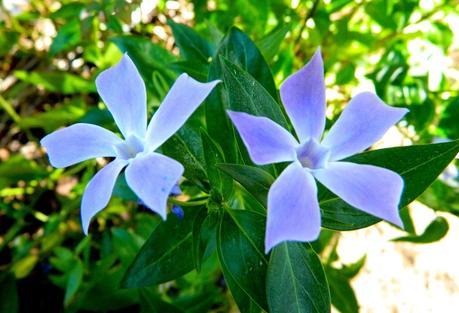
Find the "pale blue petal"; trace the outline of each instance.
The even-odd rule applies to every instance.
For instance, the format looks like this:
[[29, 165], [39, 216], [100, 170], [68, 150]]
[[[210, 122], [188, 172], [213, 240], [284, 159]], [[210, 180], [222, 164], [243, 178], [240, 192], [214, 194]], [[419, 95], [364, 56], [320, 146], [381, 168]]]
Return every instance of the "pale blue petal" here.
[[399, 121], [408, 111], [408, 109], [391, 107], [387, 105], [373, 93], [365, 92], [359, 94], [353, 98], [343, 111], [338, 119], [322, 142], [323, 145], [328, 146], [331, 150], [331, 160], [339, 160], [360, 152], [368, 148], [383, 136], [389, 128]]
[[167, 200], [172, 191], [184, 172], [183, 166], [178, 162], [173, 159], [157, 153], [151, 153], [144, 155], [139, 155], [130, 163], [125, 172], [126, 180], [131, 189], [132, 189], [148, 208], [159, 214], [164, 219], [166, 219], [167, 211]]
[[342, 199], [354, 207], [399, 226], [403, 227], [402, 219], [400, 219], [398, 207], [402, 193], [404, 184], [402, 179], [398, 174], [387, 169], [370, 165], [357, 164], [346, 162], [330, 162], [327, 168], [313, 171], [313, 175], [325, 186]]
[[260, 165], [296, 160], [296, 153], [295, 148], [299, 145], [294, 137], [287, 131], [279, 125], [271, 120], [265, 117], [254, 116], [246, 113], [227, 111], [232, 121], [239, 133], [253, 162]]
[[325, 96], [324, 69], [320, 49], [318, 49], [308, 63], [301, 69], [287, 78], [280, 87], [280, 93], [283, 104], [287, 112], [299, 138], [302, 143], [311, 138], [318, 140], [321, 138], [325, 125], [325, 113], [326, 107]]
[[131, 135], [135, 135], [140, 138], [144, 138], [147, 124], [146, 91], [145, 85], [135, 65], [126, 53], [124, 54], [120, 62], [116, 65], [100, 73], [96, 80], [96, 87], [102, 99], [107, 106], [124, 137], [127, 138]]
[[214, 81], [207, 83], [202, 83], [196, 80], [184, 73], [180, 75], [171, 88], [159, 108], [155, 113], [148, 126], [146, 141], [146, 146], [149, 151], [154, 151], [182, 127], [186, 121], [205, 99], [219, 81]]
[[297, 162], [288, 166], [277, 179], [270, 188], [268, 195], [268, 209], [267, 224], [265, 242], [265, 248], [266, 254], [274, 246], [284, 241], [314, 241], [319, 237], [321, 221], [320, 214], [320, 210], [317, 198], [317, 188], [313, 176]]
[[91, 180], [86, 187], [83, 195], [81, 207], [81, 213], [82, 227], [85, 234], [87, 234], [90, 222], [93, 216], [106, 207], [109, 202], [117, 178], [121, 171], [128, 163], [127, 160], [115, 159], [100, 170]]
[[48, 135], [41, 140], [41, 145], [46, 148], [51, 165], [57, 168], [67, 167], [85, 160], [97, 157], [112, 157], [116, 156], [115, 145], [122, 143], [122, 139], [117, 136], [113, 133], [99, 126], [90, 124], [79, 123], [58, 130]]

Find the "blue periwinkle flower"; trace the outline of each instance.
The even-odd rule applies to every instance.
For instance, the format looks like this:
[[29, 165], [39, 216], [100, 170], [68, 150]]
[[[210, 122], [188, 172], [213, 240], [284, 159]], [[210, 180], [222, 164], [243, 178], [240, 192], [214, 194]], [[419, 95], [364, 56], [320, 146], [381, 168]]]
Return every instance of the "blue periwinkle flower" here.
[[125, 54], [117, 65], [102, 72], [96, 79], [97, 90], [110, 111], [124, 139], [109, 131], [96, 125], [80, 123], [55, 131], [41, 140], [41, 144], [46, 148], [52, 165], [59, 168], [66, 167], [91, 158], [102, 157], [112, 157], [116, 158], [100, 170], [87, 185], [82, 198], [81, 215], [83, 230], [87, 234], [91, 218], [106, 206], [110, 199], [117, 177], [124, 168], [127, 183], [145, 205], [165, 219], [167, 212], [167, 200], [170, 193], [178, 190], [177, 184], [184, 171], [183, 165], [173, 159], [158, 153], [157, 149], [181, 127], [208, 95], [218, 82], [202, 83], [197, 81], [185, 74], [180, 75], [147, 126], [146, 88], [142, 79], [134, 64], [127, 54]]
[[360, 93], [352, 99], [323, 140], [321, 139], [325, 126], [325, 92], [323, 64], [319, 49], [307, 65], [286, 79], [280, 89], [281, 98], [286, 111], [293, 125], [299, 142], [293, 135], [271, 120], [265, 117], [259, 117], [240, 112], [228, 112], [244, 143], [253, 162], [260, 165], [281, 162], [291, 162], [269, 189], [265, 247], [266, 253], [274, 246], [284, 241], [314, 241], [320, 233], [321, 220], [315, 178], [321, 183], [349, 204], [363, 211], [403, 227], [398, 210], [398, 206], [403, 188], [403, 180], [398, 174], [387, 169], [370, 165], [356, 164], [340, 160], [366, 149], [383, 136], [386, 131], [407, 113], [406, 109], [387, 106], [373, 93]]

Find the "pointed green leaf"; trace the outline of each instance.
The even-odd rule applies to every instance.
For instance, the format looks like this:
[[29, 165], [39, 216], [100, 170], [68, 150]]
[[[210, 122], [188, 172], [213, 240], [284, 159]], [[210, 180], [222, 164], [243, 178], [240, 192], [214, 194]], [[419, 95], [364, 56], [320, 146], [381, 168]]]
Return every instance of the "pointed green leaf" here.
[[274, 181], [274, 178], [267, 172], [259, 168], [251, 166], [235, 164], [219, 164], [217, 167], [229, 175], [233, 178], [238, 182], [262, 204], [266, 207], [267, 203], [267, 194], [269, 190], [270, 186]]
[[265, 284], [266, 270], [268, 261], [267, 257], [264, 253], [264, 236], [265, 220], [264, 216], [248, 211], [227, 209], [223, 215], [219, 226], [217, 238], [217, 250], [220, 262], [224, 275], [229, 287], [232, 292], [236, 302], [242, 311], [249, 312], [253, 312], [254, 305], [265, 310], [267, 309], [267, 304]]
[[422, 234], [418, 235], [411, 235], [400, 237], [393, 239], [393, 241], [398, 241], [418, 243], [430, 243], [438, 241], [444, 237], [447, 233], [449, 229], [448, 223], [446, 219], [442, 217], [437, 217], [429, 224]]
[[144, 244], [133, 262], [129, 267], [122, 281], [122, 286], [129, 288], [136, 288], [161, 283], [175, 279], [192, 270], [194, 267], [192, 247], [192, 228], [195, 217], [203, 207], [189, 207], [184, 209], [184, 215], [183, 220], [173, 214], [169, 214], [166, 221], [159, 224]]
[[202, 129], [201, 134], [203, 145], [204, 155], [206, 163], [207, 176], [209, 180], [210, 185], [216, 190], [225, 198], [229, 197], [232, 190], [232, 186], [233, 182], [232, 178], [218, 168], [216, 164], [224, 163], [224, 154], [221, 149], [206, 132]]
[[214, 55], [215, 51], [215, 47], [209, 42], [199, 35], [196, 31], [189, 27], [183, 24], [176, 23], [172, 20], [168, 20], [167, 23], [171, 28], [177, 45], [179, 48], [181, 56], [186, 60], [197, 62], [204, 64], [208, 64], [210, 59]]
[[164, 143], [161, 147], [162, 152], [181, 163], [185, 168], [184, 176], [190, 179], [196, 179], [201, 180], [206, 179], [205, 163], [203, 153], [202, 142], [198, 131], [197, 131], [187, 123], [173, 136]]
[[281, 243], [273, 249], [268, 267], [267, 280], [267, 295], [270, 312], [324, 313], [330, 311], [330, 295], [327, 280], [321, 263], [319, 258], [309, 245], [295, 242]]
[[221, 57], [220, 61], [221, 61], [223, 80], [224, 83], [229, 95], [229, 109], [236, 111], [242, 111], [254, 115], [267, 117], [282, 126], [288, 129], [288, 125], [279, 105], [263, 86], [247, 72], [224, 57]]
[[285, 24], [277, 27], [263, 38], [256, 43], [264, 57], [267, 61], [271, 61], [277, 53], [280, 47], [291, 27], [291, 24]]
[[[253, 41], [239, 29], [233, 27], [223, 39], [220, 44], [216, 57], [213, 58], [209, 70], [209, 81], [223, 78], [220, 58], [224, 57], [241, 68], [246, 71], [259, 82], [274, 99], [277, 99], [277, 93], [274, 81], [269, 67]], [[225, 152], [227, 162], [236, 162], [237, 157], [236, 146], [236, 139], [234, 130], [226, 114], [226, 109], [230, 109], [228, 90], [224, 88], [223, 84], [218, 84], [206, 100], [206, 117], [207, 131]]]
[[342, 313], [359, 313], [359, 307], [357, 299], [354, 291], [351, 286], [348, 278], [340, 271], [331, 267], [326, 268], [326, 272], [329, 284], [331, 296], [331, 301], [334, 307], [338, 309]]

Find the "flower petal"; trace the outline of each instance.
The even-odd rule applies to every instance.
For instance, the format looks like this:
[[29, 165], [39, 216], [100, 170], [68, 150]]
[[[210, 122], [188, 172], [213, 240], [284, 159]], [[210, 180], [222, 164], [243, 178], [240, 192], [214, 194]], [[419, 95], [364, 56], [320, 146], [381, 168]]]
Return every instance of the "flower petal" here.
[[310, 61], [301, 69], [287, 78], [280, 87], [280, 94], [282, 101], [299, 138], [302, 143], [311, 138], [319, 140], [323, 132], [325, 125], [325, 112], [326, 108], [325, 95], [324, 72], [320, 49], [317, 50]]
[[219, 81], [214, 81], [207, 83], [202, 83], [195, 80], [185, 73], [180, 75], [171, 88], [159, 108], [155, 113], [148, 126], [146, 141], [147, 148], [152, 152], [156, 149], [181, 128], [186, 121], [205, 99]]
[[319, 236], [321, 223], [320, 214], [320, 210], [317, 198], [317, 188], [313, 176], [297, 162], [288, 166], [277, 179], [270, 188], [268, 195], [268, 210], [267, 225], [265, 241], [265, 247], [266, 253], [273, 247], [281, 242], [289, 240], [300, 241], [313, 241]]
[[82, 227], [85, 234], [88, 233], [89, 224], [93, 216], [106, 207], [111, 197], [114, 186], [117, 178], [122, 169], [129, 163], [125, 160], [115, 159], [100, 170], [91, 180], [86, 187], [83, 195], [81, 207], [81, 213]]
[[41, 145], [45, 147], [47, 151], [51, 165], [57, 168], [67, 167], [85, 160], [97, 157], [111, 157], [116, 156], [115, 145], [122, 143], [122, 139], [113, 133], [103, 128], [96, 125], [82, 123], [78, 123], [65, 128], [60, 129], [48, 135], [41, 140]]
[[145, 85], [135, 65], [126, 53], [122, 58], [118, 64], [106, 70], [99, 74], [96, 80], [96, 87], [101, 97], [113, 116], [115, 122], [126, 139], [131, 135], [135, 135], [140, 138], [144, 138], [147, 122], [146, 93]]
[[365, 92], [357, 95], [353, 98], [343, 111], [338, 119], [322, 142], [323, 145], [328, 146], [331, 150], [331, 160], [339, 160], [365, 150], [382, 137], [389, 128], [400, 120], [408, 111], [408, 109], [391, 107], [387, 105], [373, 93]]
[[178, 162], [173, 159], [157, 153], [151, 153], [137, 156], [127, 168], [125, 172], [126, 180], [131, 189], [136, 193], [145, 205], [165, 219], [167, 214], [167, 200], [171, 192], [182, 175], [184, 170], [183, 166]]
[[233, 123], [236, 127], [244, 143], [253, 162], [260, 165], [295, 160], [296, 156], [295, 148], [298, 144], [293, 136], [287, 131], [279, 125], [271, 120], [265, 117], [254, 116], [246, 113], [240, 112], [227, 111]]
[[346, 162], [330, 162], [327, 168], [313, 171], [313, 175], [326, 187], [349, 204], [361, 210], [399, 226], [403, 227], [402, 221], [399, 215], [398, 205], [402, 194], [404, 184], [402, 178], [398, 174], [387, 169], [370, 165], [357, 164]]

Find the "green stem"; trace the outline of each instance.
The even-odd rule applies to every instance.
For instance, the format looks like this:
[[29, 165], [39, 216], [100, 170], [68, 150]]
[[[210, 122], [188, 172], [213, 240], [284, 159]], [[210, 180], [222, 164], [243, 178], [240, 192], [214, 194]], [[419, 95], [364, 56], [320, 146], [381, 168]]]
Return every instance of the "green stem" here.
[[185, 201], [180, 201], [174, 198], [169, 198], [169, 202], [177, 205], [186, 207], [189, 206], [197, 206], [206, 204], [208, 202], [208, 198], [203, 199], [195, 201], [189, 201], [183, 202]]

